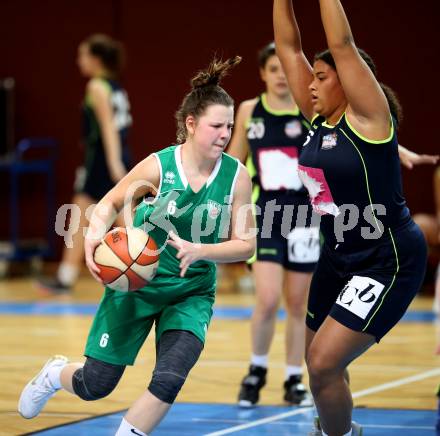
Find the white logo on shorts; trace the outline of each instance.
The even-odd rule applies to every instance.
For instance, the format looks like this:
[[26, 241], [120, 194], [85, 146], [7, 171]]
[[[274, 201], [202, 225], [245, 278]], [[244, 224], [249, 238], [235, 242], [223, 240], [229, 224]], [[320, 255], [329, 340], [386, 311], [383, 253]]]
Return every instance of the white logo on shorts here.
[[313, 263], [318, 261], [320, 253], [319, 236], [319, 229], [315, 227], [309, 228], [302, 228], [298, 227], [293, 229], [287, 236], [288, 252], [288, 258], [289, 262], [300, 263]]
[[336, 303], [345, 309], [350, 311], [359, 317], [365, 319], [384, 290], [385, 286], [372, 278], [359, 276], [354, 276], [346, 285], [339, 295], [337, 299]]

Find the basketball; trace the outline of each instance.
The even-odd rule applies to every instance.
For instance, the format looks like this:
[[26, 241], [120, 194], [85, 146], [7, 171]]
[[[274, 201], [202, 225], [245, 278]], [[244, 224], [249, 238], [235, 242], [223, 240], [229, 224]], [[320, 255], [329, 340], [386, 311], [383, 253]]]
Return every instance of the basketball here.
[[109, 288], [120, 291], [131, 291], [139, 289], [145, 286], [151, 281], [155, 274], [159, 263], [159, 255], [157, 245], [151, 236], [140, 228], [129, 228], [117, 227], [107, 233], [95, 251], [94, 256], [94, 260], [100, 271], [99, 275], [102, 280]]

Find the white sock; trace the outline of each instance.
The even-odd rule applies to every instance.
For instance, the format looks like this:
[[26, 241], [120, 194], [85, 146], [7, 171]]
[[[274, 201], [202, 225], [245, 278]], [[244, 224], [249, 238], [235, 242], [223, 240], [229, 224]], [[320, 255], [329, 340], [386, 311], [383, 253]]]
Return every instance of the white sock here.
[[262, 367], [267, 368], [268, 366], [268, 355], [258, 355], [252, 354], [251, 357], [251, 364], [253, 365]]
[[137, 435], [142, 436], [148, 436], [148, 435], [126, 421], [123, 417], [119, 428], [115, 435], [116, 436], [133, 436]]
[[72, 286], [76, 280], [78, 276], [79, 272], [79, 268], [76, 266], [66, 262], [62, 262], [59, 266], [57, 273], [57, 277], [58, 279], [61, 283], [62, 284], [66, 286]]
[[291, 377], [289, 376], [298, 375], [303, 375], [303, 370], [301, 366], [286, 365], [285, 379], [287, 380]]
[[66, 365], [59, 365], [51, 367], [48, 371], [48, 377], [51, 384], [55, 389], [60, 389], [63, 387], [62, 386], [60, 378], [60, 374], [62, 370]]

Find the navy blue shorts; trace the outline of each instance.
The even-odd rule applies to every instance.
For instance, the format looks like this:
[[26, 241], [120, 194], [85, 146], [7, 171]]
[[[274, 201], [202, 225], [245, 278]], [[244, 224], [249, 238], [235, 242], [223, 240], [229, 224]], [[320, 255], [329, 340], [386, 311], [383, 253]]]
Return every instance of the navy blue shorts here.
[[312, 280], [309, 296], [306, 324], [312, 331], [317, 331], [325, 319], [329, 315], [343, 325], [355, 331], [368, 333], [374, 336], [377, 342], [401, 319], [412, 300], [421, 287], [425, 272], [427, 257], [427, 249], [425, 240], [418, 226], [412, 221], [399, 231], [388, 231], [388, 236], [373, 247], [352, 253], [341, 253], [324, 244], [323, 249]]
[[[319, 226], [311, 226], [311, 219], [312, 209], [306, 195], [302, 196], [287, 190], [275, 193], [261, 193], [256, 203], [257, 208], [256, 221], [258, 232], [256, 240], [257, 244], [256, 254], [252, 260], [275, 262], [282, 265], [287, 270], [301, 272], [313, 272], [320, 253]], [[300, 205], [305, 212], [306, 218], [297, 220]], [[277, 208], [272, 208], [274, 213], [267, 213], [267, 209], [274, 205], [276, 201]]]
[[[115, 184], [111, 178], [107, 165], [104, 153], [96, 155], [95, 159], [86, 166], [79, 167], [76, 171], [76, 176], [74, 184], [74, 190], [78, 193], [82, 193], [87, 195], [97, 202], [103, 198], [107, 192], [113, 188]], [[130, 156], [128, 151], [123, 147], [123, 156], [122, 160], [128, 172], [130, 168]]]

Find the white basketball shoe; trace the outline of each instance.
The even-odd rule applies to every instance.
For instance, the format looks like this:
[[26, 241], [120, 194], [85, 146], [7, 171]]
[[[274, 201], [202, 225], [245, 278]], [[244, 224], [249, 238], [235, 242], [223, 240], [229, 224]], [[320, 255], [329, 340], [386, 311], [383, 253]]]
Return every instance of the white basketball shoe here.
[[[322, 430], [320, 424], [319, 418], [315, 416], [314, 421], [314, 427], [312, 431], [313, 432], [310, 432], [308, 436], [322, 436]], [[357, 423], [354, 421], [352, 421], [352, 436], [363, 436], [363, 430], [361, 426]]]
[[58, 389], [54, 388], [51, 383], [48, 376], [48, 371], [52, 368], [58, 366], [64, 366], [68, 363], [68, 359], [66, 357], [59, 355], [55, 355], [49, 359], [38, 374], [26, 385], [21, 394], [18, 404], [18, 411], [23, 418], [30, 419], [38, 415], [50, 398], [56, 393]]

